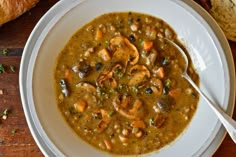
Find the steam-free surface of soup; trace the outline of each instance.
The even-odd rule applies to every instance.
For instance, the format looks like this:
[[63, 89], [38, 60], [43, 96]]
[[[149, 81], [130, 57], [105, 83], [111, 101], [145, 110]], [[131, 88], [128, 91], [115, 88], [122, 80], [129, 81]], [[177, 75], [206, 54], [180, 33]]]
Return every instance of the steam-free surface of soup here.
[[[149, 15], [131, 12], [125, 13], [109, 13], [98, 17], [81, 28], [73, 35], [59, 55], [56, 63], [54, 76], [55, 82], [56, 96], [59, 110], [73, 130], [84, 140], [97, 148], [114, 154], [123, 155], [132, 155], [148, 153], [159, 149], [175, 140], [184, 130], [190, 122], [197, 108], [199, 97], [195, 90], [190, 85], [181, 75], [185, 63], [181, 55], [175, 47], [165, 40], [165, 37], [177, 43], [177, 35], [167, 23], [160, 19]], [[198, 76], [191, 65], [187, 71], [193, 80], [198, 84]]]

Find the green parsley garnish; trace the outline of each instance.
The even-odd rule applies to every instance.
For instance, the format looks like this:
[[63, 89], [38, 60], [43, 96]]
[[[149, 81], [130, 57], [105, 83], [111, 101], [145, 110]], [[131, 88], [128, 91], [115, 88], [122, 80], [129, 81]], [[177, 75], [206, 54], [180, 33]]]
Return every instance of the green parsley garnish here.
[[10, 67], [10, 68], [12, 72], [15, 72], [15, 68], [12, 64]]
[[132, 91], [135, 91], [133, 92], [138, 93], [138, 87], [137, 86], [133, 86], [131, 87]]
[[109, 112], [109, 117], [112, 117], [113, 116], [115, 112], [114, 111], [110, 111], [112, 112]]
[[116, 92], [115, 88], [111, 88], [109, 92], [112, 93]]
[[12, 129], [11, 133], [12, 131], [12, 134], [16, 133], [17, 130], [16, 129]]
[[3, 64], [0, 64], [0, 74], [4, 72], [5, 72], [5, 68]]
[[5, 109], [2, 114], [3, 115], [8, 115], [9, 113], [9, 109]]
[[168, 78], [165, 82], [165, 87], [170, 88], [171, 84], [171, 80], [169, 79]]
[[8, 49], [3, 49], [2, 51], [2, 55], [7, 56], [8, 52]]
[[166, 65], [170, 64], [170, 57], [169, 56], [165, 56], [165, 57], [162, 62], [162, 65]]

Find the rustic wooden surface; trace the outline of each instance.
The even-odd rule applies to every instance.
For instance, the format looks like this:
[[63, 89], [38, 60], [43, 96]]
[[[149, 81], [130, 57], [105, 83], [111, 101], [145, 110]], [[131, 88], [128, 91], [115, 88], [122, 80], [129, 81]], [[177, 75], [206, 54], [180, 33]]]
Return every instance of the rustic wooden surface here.
[[[41, 0], [39, 4], [34, 8], [19, 18], [0, 27], [0, 64], [3, 64], [6, 68], [4, 73], [0, 74], [0, 117], [5, 109], [9, 109], [8, 116], [6, 120], [0, 119], [0, 157], [26, 157], [30, 156], [35, 157], [40, 157], [44, 155], [41, 152], [33, 139], [26, 122], [20, 98], [19, 89], [18, 79], [19, 73], [19, 67], [21, 59], [22, 52], [27, 39], [30, 33], [35, 25], [42, 16], [51, 6], [55, 4], [59, 0]], [[215, 152], [214, 157], [234, 157], [236, 153], [236, 146], [227, 134], [224, 140], [217, 151]], [[236, 61], [236, 42], [229, 42], [234, 56], [234, 61]], [[7, 56], [3, 55], [1, 51], [5, 49], [9, 50]], [[15, 73], [11, 70], [10, 66], [15, 66]], [[236, 119], [236, 110], [235, 108], [233, 118]]]

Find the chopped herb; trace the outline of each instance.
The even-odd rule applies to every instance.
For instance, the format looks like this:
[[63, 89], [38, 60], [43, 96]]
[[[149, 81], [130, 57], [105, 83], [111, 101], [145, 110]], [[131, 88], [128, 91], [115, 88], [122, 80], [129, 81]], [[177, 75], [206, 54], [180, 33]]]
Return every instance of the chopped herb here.
[[164, 48], [165, 50], [166, 44], [161, 44], [160, 47], [163, 51]]
[[123, 84], [119, 84], [118, 87], [120, 89], [124, 89], [125, 87], [125, 85]]
[[136, 94], [138, 91], [138, 87], [137, 86], [133, 86], [131, 87], [132, 91], [134, 91]]
[[109, 99], [109, 94], [107, 92], [105, 95], [104, 93], [105, 99]]
[[169, 88], [170, 88], [171, 84], [171, 80], [169, 79], [168, 78], [165, 82], [165, 86]]
[[154, 118], [150, 118], [152, 119], [149, 119], [149, 124], [150, 126], [154, 125], [155, 121], [154, 123]]
[[113, 111], [112, 111], [109, 113], [109, 117], [112, 117], [113, 116], [115, 112]]
[[130, 124], [127, 120], [125, 123], [128, 127]]
[[11, 65], [10, 68], [12, 72], [15, 72], [15, 67]]
[[71, 106], [70, 108], [69, 106], [69, 110], [70, 114], [77, 114], [78, 113], [74, 107], [75, 106]]
[[115, 68], [114, 73], [118, 79], [121, 79], [123, 76], [123, 74], [121, 70], [120, 69], [116, 69]]
[[116, 91], [115, 88], [111, 88], [109, 92], [112, 93], [114, 93]]
[[119, 84], [118, 86], [118, 90], [119, 88], [120, 90], [124, 88], [123, 84]]
[[3, 115], [8, 115], [9, 113], [9, 109], [5, 109], [2, 114]]
[[121, 72], [117, 75], [119, 80], [120, 79], [123, 77], [123, 73]]
[[114, 71], [114, 73], [116, 76], [119, 72], [119, 69], [117, 67]]
[[168, 65], [170, 62], [170, 57], [169, 56], [165, 56], [162, 62], [162, 65]]
[[109, 45], [109, 41], [107, 40], [106, 39], [105, 44], [108, 46]]
[[12, 129], [11, 133], [12, 131], [12, 134], [14, 134], [18, 131], [16, 129]]
[[0, 74], [4, 72], [5, 72], [5, 68], [3, 64], [0, 64]]
[[102, 88], [101, 87], [97, 87], [96, 89], [98, 96], [101, 96], [102, 94]]
[[165, 80], [165, 81], [163, 89], [163, 94], [166, 95], [169, 93], [169, 90], [171, 86], [171, 81], [172, 80], [169, 79]]
[[138, 41], [141, 45], [143, 42], [144, 41], [140, 38], [139, 37]]
[[77, 88], [82, 86], [82, 83], [81, 82], [75, 85]]
[[102, 115], [101, 114], [97, 112], [93, 112], [92, 114], [93, 118], [98, 120], [102, 119]]
[[138, 33], [141, 34], [142, 32], [142, 30], [138, 30]]
[[8, 49], [3, 49], [2, 51], [2, 55], [7, 56], [8, 52]]
[[103, 102], [100, 100], [98, 100], [98, 106], [102, 107], [103, 106]]
[[123, 84], [119, 84], [118, 87], [119, 90], [124, 90], [128, 92], [128, 90], [129, 90], [127, 85]]

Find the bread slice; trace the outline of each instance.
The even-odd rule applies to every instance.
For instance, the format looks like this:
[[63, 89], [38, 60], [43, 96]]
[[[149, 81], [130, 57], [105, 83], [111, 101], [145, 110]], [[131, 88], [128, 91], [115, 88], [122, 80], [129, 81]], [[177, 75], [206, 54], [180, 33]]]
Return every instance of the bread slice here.
[[211, 0], [211, 7], [209, 11], [209, 12], [214, 18], [220, 26], [224, 32], [228, 40], [236, 41], [236, 0]]
[[39, 1], [40, 0], [0, 0], [0, 25], [1, 25], [16, 18], [36, 5]]

